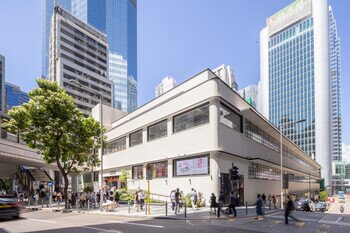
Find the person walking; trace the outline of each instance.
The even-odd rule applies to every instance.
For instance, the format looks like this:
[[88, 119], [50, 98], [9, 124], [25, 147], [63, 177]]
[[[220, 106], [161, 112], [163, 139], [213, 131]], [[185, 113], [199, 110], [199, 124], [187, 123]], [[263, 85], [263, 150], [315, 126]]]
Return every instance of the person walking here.
[[234, 218], [235, 217], [237, 216], [236, 207], [237, 203], [238, 205], [238, 200], [233, 192], [231, 192], [230, 200], [230, 204], [229, 209], [230, 207], [230, 212], [232, 212]]
[[264, 210], [265, 210], [266, 200], [266, 196], [264, 192], [261, 197]]
[[119, 206], [120, 196], [118, 191], [116, 190], [114, 195], [114, 199], [117, 209]]
[[344, 206], [342, 204], [340, 207], [340, 211], [343, 215], [344, 210]]
[[139, 199], [140, 203], [140, 208], [142, 212], [143, 210], [143, 208], [145, 196], [141, 189], [139, 189], [138, 194]]
[[176, 191], [174, 190], [172, 190], [170, 194], [171, 206], [173, 212], [175, 209], [175, 195]]
[[[210, 211], [212, 214], [216, 214], [216, 208], [217, 206], [216, 197], [214, 193], [212, 193], [210, 197], [210, 202], [209, 200], [210, 204]], [[213, 210], [214, 208], [214, 212]]]
[[138, 190], [135, 194], [134, 199], [134, 201], [135, 205], [134, 203], [137, 212], [139, 212], [139, 208], [140, 202], [138, 192]]
[[285, 212], [285, 224], [288, 224], [288, 219], [290, 216], [293, 220], [298, 221], [300, 220], [296, 219], [293, 215], [292, 216], [290, 212], [294, 209], [294, 204], [290, 195], [289, 194], [288, 199], [287, 206]]
[[221, 210], [224, 205], [225, 199], [224, 194], [221, 192], [219, 196], [218, 208], [217, 213], [217, 218], [220, 218]]
[[181, 194], [179, 190], [179, 188], [177, 188], [175, 194], [175, 214], [181, 213], [180, 212], [180, 204]]
[[272, 199], [272, 201], [274, 206], [274, 210], [278, 209], [277, 208], [276, 201], [277, 203], [277, 198], [275, 194], [273, 194]]
[[259, 220], [259, 216], [263, 216], [263, 212], [262, 208], [263, 206], [262, 199], [260, 194], [257, 194], [257, 199], [255, 204], [253, 205], [256, 205], [256, 211], [257, 215], [256, 220]]
[[190, 198], [193, 211], [194, 210], [196, 210], [197, 206], [196, 207], [197, 196], [197, 192], [193, 189], [195, 188], [192, 188], [190, 194]]

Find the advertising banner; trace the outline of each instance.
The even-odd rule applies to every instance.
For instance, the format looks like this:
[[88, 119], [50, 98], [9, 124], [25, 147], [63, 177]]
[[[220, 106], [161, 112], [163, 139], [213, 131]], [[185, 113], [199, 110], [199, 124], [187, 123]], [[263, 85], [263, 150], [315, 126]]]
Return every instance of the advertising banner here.
[[176, 163], [176, 175], [179, 176], [198, 175], [208, 174], [209, 169], [208, 164], [208, 157], [206, 156], [204, 157], [202, 157], [184, 160], [177, 160]]

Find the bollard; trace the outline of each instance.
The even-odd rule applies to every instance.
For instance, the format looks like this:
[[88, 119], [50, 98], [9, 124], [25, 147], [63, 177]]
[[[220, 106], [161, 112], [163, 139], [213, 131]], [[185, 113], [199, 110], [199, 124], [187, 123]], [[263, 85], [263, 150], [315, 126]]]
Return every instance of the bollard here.
[[187, 218], [187, 201], [185, 204], [185, 211], [184, 209], [185, 218]]
[[130, 214], [130, 201], [128, 201], [128, 214]]
[[248, 203], [246, 201], [246, 215], [248, 215]]
[[165, 216], [168, 216], [168, 204], [169, 203], [165, 202]]
[[145, 205], [145, 215], [147, 215], [147, 206], [149, 205]]
[[88, 211], [90, 211], [90, 200], [88, 198]]

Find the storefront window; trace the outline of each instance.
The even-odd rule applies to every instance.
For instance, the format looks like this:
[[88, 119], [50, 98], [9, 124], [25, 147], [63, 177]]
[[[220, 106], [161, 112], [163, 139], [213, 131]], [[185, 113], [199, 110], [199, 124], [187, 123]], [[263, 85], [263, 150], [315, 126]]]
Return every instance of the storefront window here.
[[174, 127], [174, 132], [177, 132], [190, 128], [210, 122], [209, 121], [209, 105], [205, 105], [186, 112], [174, 117], [173, 121]]
[[148, 140], [153, 140], [167, 135], [167, 120], [164, 120], [160, 122], [148, 127]]
[[149, 164], [152, 172], [152, 178], [163, 178], [168, 177], [168, 165], [167, 161], [165, 161], [161, 162], [153, 163]]
[[138, 165], [140, 166], [133, 166], [132, 169], [132, 175], [133, 173], [132, 178], [135, 179], [143, 179], [143, 165]]
[[140, 130], [130, 134], [129, 138], [130, 142], [129, 145], [130, 143], [130, 147], [137, 145], [142, 143], [142, 129]]

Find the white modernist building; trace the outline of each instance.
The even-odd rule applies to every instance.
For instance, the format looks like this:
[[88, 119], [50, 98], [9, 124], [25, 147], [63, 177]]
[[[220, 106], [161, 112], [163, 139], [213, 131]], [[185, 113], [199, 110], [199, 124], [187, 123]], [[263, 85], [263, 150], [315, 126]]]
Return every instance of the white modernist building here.
[[[311, 157], [315, 158], [322, 168], [321, 175], [325, 180], [325, 185], [330, 186], [331, 180], [332, 135], [331, 98], [332, 89], [331, 84], [339, 85], [338, 75], [334, 75], [333, 81], [331, 81], [330, 44], [330, 13], [327, 0], [297, 0], [292, 3], [267, 19], [266, 26], [260, 33], [260, 55], [261, 107], [262, 114], [275, 125], [282, 128], [284, 133]], [[339, 67], [336, 53], [340, 51], [333, 47], [334, 55], [334, 71]], [[334, 108], [339, 115], [339, 107], [335, 102]], [[293, 122], [302, 122], [297, 125]]]
[[176, 80], [172, 77], [170, 76], [166, 76], [162, 81], [155, 89], [155, 97], [157, 97], [170, 90], [176, 86]]
[[[211, 193], [224, 193], [227, 198], [230, 190], [239, 195], [240, 203], [254, 204], [257, 193], [274, 194], [281, 194], [280, 152], [279, 133], [278, 129], [247, 103], [239, 94], [214, 74], [211, 70], [207, 69], [155, 99], [138, 108], [133, 112], [109, 122], [105, 118], [103, 122], [109, 129], [106, 134], [109, 144], [103, 157], [104, 171], [104, 178], [108, 186], [119, 186], [118, 177], [124, 168], [130, 175], [127, 184], [130, 190], [147, 189], [146, 170], [148, 164], [151, 169], [151, 193], [164, 195], [168, 196], [172, 189], [179, 188], [188, 194], [192, 187], [203, 194], [207, 204]], [[288, 193], [302, 193], [311, 192], [319, 189], [319, 172], [320, 166], [287, 138], [283, 136], [283, 172], [289, 175], [289, 184]], [[238, 167], [239, 176], [233, 179], [228, 174], [233, 165]]]
[[[104, 104], [111, 106], [112, 92], [112, 81], [108, 79], [108, 45], [106, 35], [105, 35], [71, 15], [61, 8], [56, 5], [52, 19], [50, 38], [50, 56], [49, 71], [51, 80], [55, 81], [67, 91], [73, 98], [78, 108], [86, 115], [91, 115], [91, 111], [94, 106], [100, 102], [100, 94]], [[77, 83], [69, 82], [74, 79]]]

